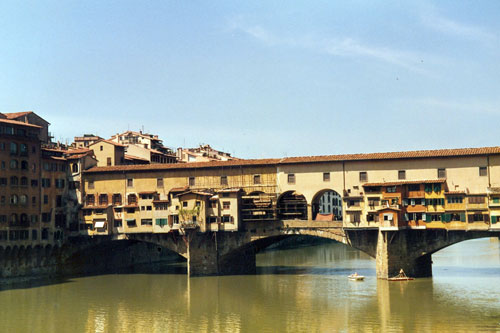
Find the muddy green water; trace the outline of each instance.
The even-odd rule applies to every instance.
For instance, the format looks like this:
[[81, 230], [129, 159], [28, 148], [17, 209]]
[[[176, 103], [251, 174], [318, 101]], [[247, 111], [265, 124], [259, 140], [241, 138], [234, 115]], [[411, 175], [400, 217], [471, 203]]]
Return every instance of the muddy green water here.
[[[258, 275], [239, 276], [188, 278], [183, 274], [185, 268], [183, 264], [147, 274], [141, 273], [84, 277], [0, 290], [0, 332], [271, 332], [443, 332], [500, 331], [500, 244], [497, 239], [482, 239], [457, 244], [433, 255], [434, 278], [402, 282], [379, 281], [375, 277], [375, 261], [364, 254], [340, 244], [333, 243], [287, 250], [270, 251], [258, 255]], [[367, 277], [364, 282], [348, 281], [347, 275], [355, 271]]]

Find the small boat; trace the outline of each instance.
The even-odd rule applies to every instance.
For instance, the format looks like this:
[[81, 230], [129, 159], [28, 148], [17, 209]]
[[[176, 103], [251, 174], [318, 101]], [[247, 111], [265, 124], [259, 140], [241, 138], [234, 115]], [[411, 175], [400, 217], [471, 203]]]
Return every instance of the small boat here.
[[401, 269], [398, 275], [390, 278], [387, 278], [388, 281], [406, 281], [413, 280], [415, 279], [407, 276], [406, 275], [402, 269]]
[[349, 280], [356, 281], [363, 281], [365, 277], [361, 275], [359, 275], [356, 273], [349, 275], [348, 278]]

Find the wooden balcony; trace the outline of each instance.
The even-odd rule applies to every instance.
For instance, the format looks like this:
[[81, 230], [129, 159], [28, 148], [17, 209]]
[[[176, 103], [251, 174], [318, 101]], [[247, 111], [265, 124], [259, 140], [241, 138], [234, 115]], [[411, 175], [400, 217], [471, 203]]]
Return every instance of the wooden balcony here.
[[410, 191], [409, 190], [407, 198], [408, 197], [409, 198], [424, 198], [425, 196], [425, 192], [423, 191]]

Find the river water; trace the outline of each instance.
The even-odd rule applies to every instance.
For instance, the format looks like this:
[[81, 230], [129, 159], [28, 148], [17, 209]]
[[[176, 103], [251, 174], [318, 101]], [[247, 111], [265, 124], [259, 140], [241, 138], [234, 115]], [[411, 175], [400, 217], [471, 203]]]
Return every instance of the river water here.
[[[464, 332], [477, 331], [500, 332], [500, 244], [498, 239], [481, 239], [456, 244], [433, 255], [433, 278], [402, 282], [389, 282], [375, 279], [375, 261], [365, 254], [338, 243], [331, 243], [285, 250], [268, 251], [257, 255], [258, 275], [186, 278], [184, 264], [171, 265], [151, 273], [113, 274], [44, 282], [29, 286], [21, 286], [0, 290], [0, 332], [272, 332]], [[363, 282], [349, 281], [346, 276], [355, 271], [367, 277]]]

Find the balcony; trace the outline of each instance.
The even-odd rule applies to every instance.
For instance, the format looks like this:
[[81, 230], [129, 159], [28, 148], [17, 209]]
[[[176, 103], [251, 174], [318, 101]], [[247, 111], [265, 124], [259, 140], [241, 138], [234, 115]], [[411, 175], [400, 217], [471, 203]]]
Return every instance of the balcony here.
[[409, 190], [407, 198], [408, 197], [409, 198], [424, 198], [425, 196], [425, 192], [423, 191], [410, 191]]

